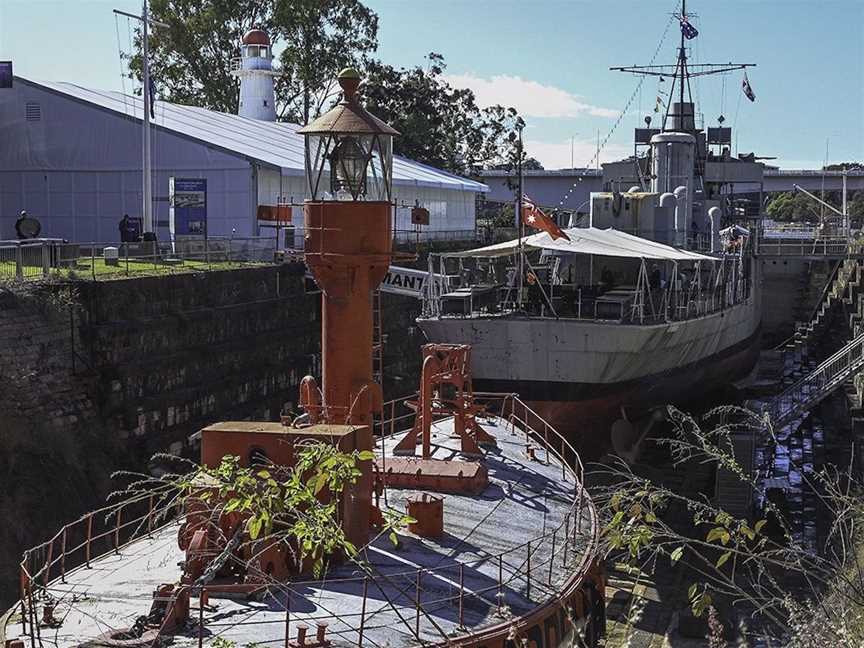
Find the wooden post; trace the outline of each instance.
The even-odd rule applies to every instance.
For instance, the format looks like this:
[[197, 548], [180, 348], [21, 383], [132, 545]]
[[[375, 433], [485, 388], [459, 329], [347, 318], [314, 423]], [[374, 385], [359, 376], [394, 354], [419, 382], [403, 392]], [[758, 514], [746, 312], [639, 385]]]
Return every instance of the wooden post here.
[[90, 569], [91, 548], [92, 526], [92, 519], [93, 515], [91, 512], [87, 517], [86, 529], [85, 552], [85, 560], [86, 568]]
[[361, 616], [358, 637], [358, 648], [362, 648], [364, 628], [365, 626], [365, 615], [368, 590], [368, 576], [364, 576], [363, 589], [363, 597], [361, 607]]
[[549, 563], [548, 582], [550, 586], [552, 583], [552, 577], [554, 562], [555, 555], [556, 537], [557, 529], [553, 529], [551, 548], [551, 553]]
[[527, 544], [527, 566], [526, 589], [526, 597], [530, 603], [531, 587], [531, 544], [530, 540]]

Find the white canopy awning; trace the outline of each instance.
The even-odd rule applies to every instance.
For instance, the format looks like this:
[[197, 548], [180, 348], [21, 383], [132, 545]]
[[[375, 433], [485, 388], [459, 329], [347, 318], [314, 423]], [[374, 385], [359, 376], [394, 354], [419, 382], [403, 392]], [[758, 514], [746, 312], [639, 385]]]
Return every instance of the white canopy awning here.
[[[540, 249], [563, 253], [615, 257], [664, 260], [673, 261], [717, 261], [714, 257], [677, 248], [612, 229], [584, 228], [572, 228], [563, 230], [570, 237], [571, 241], [561, 238], [555, 240], [546, 232], [537, 233], [522, 239], [523, 246], [528, 249]], [[444, 255], [450, 257], [483, 257], [490, 258], [512, 255], [518, 250], [519, 239], [504, 242], [462, 252]]]

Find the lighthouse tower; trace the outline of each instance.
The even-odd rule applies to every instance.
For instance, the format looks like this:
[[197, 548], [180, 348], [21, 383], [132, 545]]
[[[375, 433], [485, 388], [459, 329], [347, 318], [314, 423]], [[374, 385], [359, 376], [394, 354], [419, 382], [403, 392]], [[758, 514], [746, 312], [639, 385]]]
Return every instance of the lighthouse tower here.
[[267, 121], [276, 121], [275, 101], [273, 77], [279, 74], [272, 69], [272, 52], [270, 39], [265, 31], [258, 29], [251, 29], [243, 36], [241, 46], [241, 58], [235, 62], [232, 74], [240, 78], [240, 98], [238, 114], [244, 117]]

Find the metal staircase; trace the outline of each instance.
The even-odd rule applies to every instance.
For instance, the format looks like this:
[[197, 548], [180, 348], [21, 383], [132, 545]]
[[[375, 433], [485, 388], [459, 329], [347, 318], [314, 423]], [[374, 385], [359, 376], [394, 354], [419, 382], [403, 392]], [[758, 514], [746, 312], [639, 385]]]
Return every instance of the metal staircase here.
[[771, 400], [762, 411], [769, 415], [775, 428], [781, 428], [816, 405], [864, 368], [864, 333], [861, 333], [815, 368], [812, 372], [797, 381]]

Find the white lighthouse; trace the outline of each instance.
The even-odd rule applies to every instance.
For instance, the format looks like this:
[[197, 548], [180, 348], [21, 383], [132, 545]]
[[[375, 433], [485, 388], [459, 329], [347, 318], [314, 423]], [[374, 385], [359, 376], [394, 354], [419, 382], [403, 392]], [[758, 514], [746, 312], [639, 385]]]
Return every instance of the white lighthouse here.
[[270, 39], [265, 31], [258, 29], [251, 29], [243, 36], [241, 46], [241, 58], [235, 62], [232, 74], [240, 78], [240, 98], [238, 114], [244, 117], [267, 121], [276, 121], [275, 101], [273, 77], [279, 74], [272, 69], [272, 51]]

